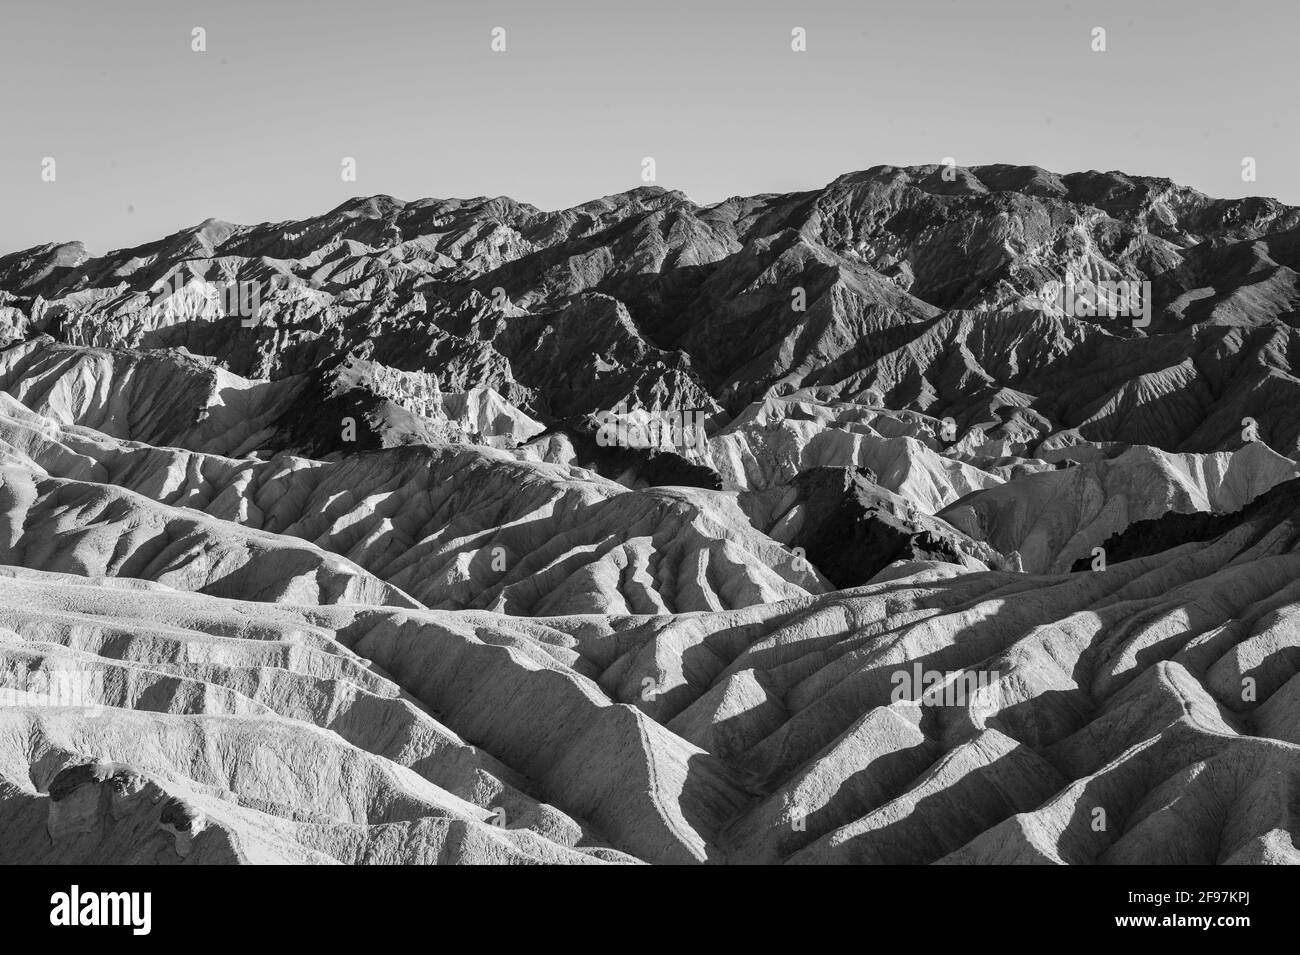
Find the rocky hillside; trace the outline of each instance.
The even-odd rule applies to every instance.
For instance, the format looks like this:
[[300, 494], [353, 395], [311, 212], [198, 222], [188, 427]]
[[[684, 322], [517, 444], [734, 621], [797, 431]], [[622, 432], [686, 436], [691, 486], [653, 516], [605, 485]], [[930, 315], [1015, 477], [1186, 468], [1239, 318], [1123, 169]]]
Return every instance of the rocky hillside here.
[[[1160, 178], [988, 167], [875, 167], [806, 193], [733, 198], [707, 207], [653, 186], [550, 213], [510, 200], [354, 200], [311, 220], [242, 226], [212, 220], [146, 245], [95, 256], [73, 242], [0, 256], [0, 862], [295, 863], [1293, 863], [1300, 820], [1289, 789], [1300, 753], [1300, 210], [1262, 199], [1215, 200]], [[1108, 287], [1132, 290], [1131, 308], [1095, 296]]]

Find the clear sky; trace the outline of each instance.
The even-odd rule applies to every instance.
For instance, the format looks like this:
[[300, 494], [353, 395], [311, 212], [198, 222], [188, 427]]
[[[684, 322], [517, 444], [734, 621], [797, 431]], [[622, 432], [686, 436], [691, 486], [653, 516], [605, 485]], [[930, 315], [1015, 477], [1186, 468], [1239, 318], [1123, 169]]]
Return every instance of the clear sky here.
[[[4, 0], [0, 5], [0, 253], [50, 241], [82, 240], [96, 254], [156, 238], [211, 217], [246, 223], [314, 216], [353, 195], [387, 193], [402, 198], [507, 195], [551, 210], [640, 185], [641, 157], [655, 157], [659, 184], [708, 203], [733, 195], [817, 188], [842, 173], [879, 164], [1027, 162], [1061, 172], [1094, 169], [1163, 175], [1216, 196], [1269, 195], [1300, 205], [1300, 114], [1295, 47], [1300, 10], [1297, 0], [888, 0], [428, 0]], [[791, 51], [792, 28], [807, 30], [807, 52]], [[506, 52], [491, 52], [491, 30], [506, 28]], [[342, 157], [356, 158], [357, 180], [341, 181]], [[1107, 52], [1092, 52], [1092, 29], [1105, 27]], [[1257, 160], [1257, 182], [1241, 181], [1245, 156]], [[206, 53], [191, 50], [194, 27], [206, 29]], [[45, 156], [56, 159], [54, 183], [40, 179]]]

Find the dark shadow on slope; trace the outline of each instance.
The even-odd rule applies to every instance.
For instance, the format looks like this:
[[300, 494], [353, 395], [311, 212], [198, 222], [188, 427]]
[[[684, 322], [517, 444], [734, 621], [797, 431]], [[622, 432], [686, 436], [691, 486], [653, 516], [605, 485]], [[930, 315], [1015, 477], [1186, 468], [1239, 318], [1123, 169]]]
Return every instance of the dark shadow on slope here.
[[[1262, 520], [1257, 538], [1272, 530], [1276, 524], [1288, 519], [1300, 505], [1300, 477], [1278, 485], [1258, 497], [1240, 510], [1229, 514], [1193, 513], [1188, 514], [1170, 513], [1156, 519], [1135, 522], [1123, 531], [1107, 539], [1103, 544], [1108, 564], [1151, 555], [1192, 542], [1207, 542], [1252, 520]], [[1090, 571], [1092, 558], [1087, 556], [1075, 562], [1071, 572]]]

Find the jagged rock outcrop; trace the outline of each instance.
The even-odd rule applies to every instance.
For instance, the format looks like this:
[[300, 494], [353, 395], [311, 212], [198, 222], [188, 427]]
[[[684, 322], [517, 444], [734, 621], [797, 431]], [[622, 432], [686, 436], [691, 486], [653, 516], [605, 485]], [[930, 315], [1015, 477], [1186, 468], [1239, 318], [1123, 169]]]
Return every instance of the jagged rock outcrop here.
[[931, 560], [948, 562], [971, 569], [1007, 569], [1012, 566], [998, 551], [971, 538], [943, 520], [922, 513], [911, 501], [880, 487], [870, 469], [860, 468], [817, 468], [801, 472], [791, 488], [740, 496], [741, 506], [748, 509], [752, 520], [777, 540], [800, 549], [834, 586], [841, 589], [866, 583], [892, 563]]

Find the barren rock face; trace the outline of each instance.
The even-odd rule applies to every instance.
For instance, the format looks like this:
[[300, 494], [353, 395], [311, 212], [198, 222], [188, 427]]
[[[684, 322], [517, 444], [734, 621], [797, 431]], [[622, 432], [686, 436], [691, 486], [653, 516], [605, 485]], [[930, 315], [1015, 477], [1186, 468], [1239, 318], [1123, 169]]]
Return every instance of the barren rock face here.
[[[211, 221], [143, 247], [94, 258], [73, 242], [0, 256], [0, 862], [198, 864], [667, 863], [940, 864], [1287, 863], [1300, 861], [1293, 782], [1300, 770], [1300, 400], [1293, 304], [1300, 299], [1300, 210], [1265, 200], [1216, 201], [1166, 180], [988, 165], [945, 178], [938, 167], [874, 167], [809, 193], [738, 198], [707, 207], [652, 187], [550, 213], [508, 200], [355, 200], [314, 219], [249, 227]], [[1068, 296], [1099, 283], [1136, 283], [1142, 310], [1077, 310]]]

